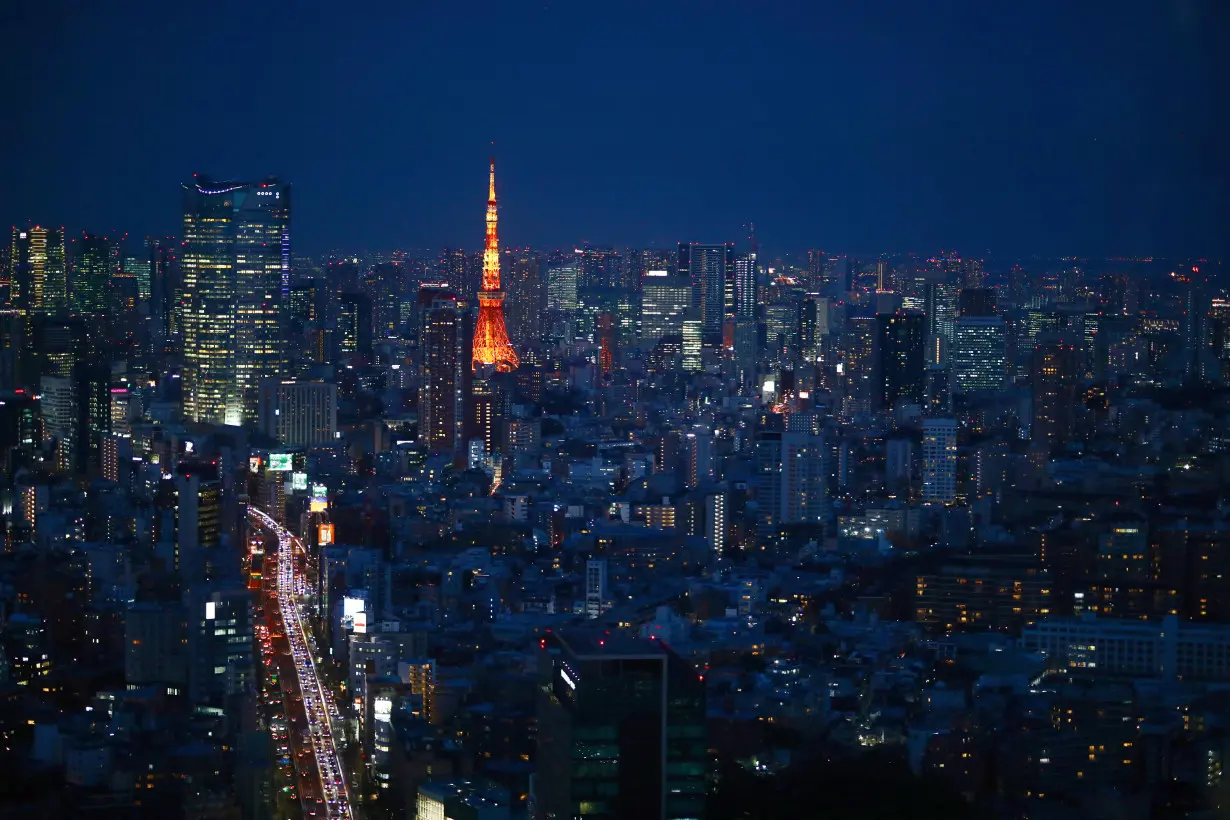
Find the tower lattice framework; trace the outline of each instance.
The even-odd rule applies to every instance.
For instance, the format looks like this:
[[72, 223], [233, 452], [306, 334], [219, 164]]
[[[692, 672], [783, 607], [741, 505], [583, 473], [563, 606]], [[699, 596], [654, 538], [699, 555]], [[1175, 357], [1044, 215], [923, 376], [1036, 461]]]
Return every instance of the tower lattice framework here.
[[490, 166], [489, 194], [486, 217], [486, 240], [483, 261], [482, 289], [478, 292], [479, 312], [473, 342], [473, 368], [476, 373], [481, 366], [492, 367], [499, 372], [513, 372], [519, 365], [519, 359], [507, 335], [502, 304], [505, 294], [501, 291], [497, 204], [495, 189], [495, 166], [492, 158]]

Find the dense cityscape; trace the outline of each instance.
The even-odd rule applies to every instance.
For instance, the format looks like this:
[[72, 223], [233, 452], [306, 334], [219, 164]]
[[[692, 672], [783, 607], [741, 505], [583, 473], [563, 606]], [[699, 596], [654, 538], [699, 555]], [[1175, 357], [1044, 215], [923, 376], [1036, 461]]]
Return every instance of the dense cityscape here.
[[1210, 820], [1230, 816], [1230, 286], [1224, 262], [1230, 203], [1216, 92], [1228, 78], [1214, 4], [1123, 2], [1102, 11], [883, 1], [880, 11], [725, 3], [633, 5], [407, 4], [405, 10], [278, 8], [240, 2], [62, 7], [19, 0], [0, 11], [9, 123], [0, 184], [0, 818], [51, 820], [870, 820]]

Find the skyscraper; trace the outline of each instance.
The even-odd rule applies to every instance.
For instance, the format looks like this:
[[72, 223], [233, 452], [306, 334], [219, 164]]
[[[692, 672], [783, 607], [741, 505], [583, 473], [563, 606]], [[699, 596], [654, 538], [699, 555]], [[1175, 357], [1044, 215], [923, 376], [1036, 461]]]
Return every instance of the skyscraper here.
[[709, 336], [720, 335], [728, 312], [734, 313], [735, 250], [733, 244], [710, 245], [691, 243], [678, 245], [679, 275], [690, 280], [695, 293], [694, 302], [699, 308], [699, 316], [704, 333]]
[[901, 402], [922, 405], [924, 374], [924, 316], [919, 313], [899, 312], [892, 314], [881, 314], [876, 317], [878, 326], [879, 358], [881, 381], [880, 408], [891, 411]]
[[60, 229], [45, 228], [37, 225], [23, 229], [13, 228], [10, 267], [12, 302], [17, 309], [29, 313], [54, 313], [68, 307], [68, 288], [64, 231]]
[[999, 390], [1005, 386], [1007, 372], [1006, 359], [1006, 327], [1002, 318], [990, 316], [963, 316], [954, 321], [954, 330], [951, 363], [955, 392], [962, 393]]
[[108, 310], [108, 293], [111, 275], [110, 264], [111, 243], [104, 237], [86, 233], [81, 239], [74, 242], [72, 287], [74, 307], [82, 313], [92, 315], [103, 314]]
[[1031, 441], [1049, 446], [1064, 444], [1073, 434], [1076, 391], [1081, 358], [1081, 346], [1060, 334], [1054, 333], [1039, 337], [1034, 347], [1031, 371], [1033, 401]]
[[539, 668], [543, 686], [539, 701], [538, 762], [530, 815], [537, 820], [583, 816], [604, 820], [679, 820], [704, 817], [707, 754], [704, 681], [689, 664], [660, 641], [633, 638], [624, 633], [550, 633], [542, 643]]
[[554, 311], [558, 311], [569, 315], [576, 311], [578, 304], [578, 267], [574, 264], [552, 266], [547, 272], [547, 308]]
[[653, 347], [664, 335], [682, 335], [683, 322], [691, 307], [692, 292], [690, 284], [685, 280], [672, 278], [666, 271], [648, 271], [645, 276], [641, 297], [641, 317], [639, 335], [644, 347]]
[[258, 183], [213, 183], [200, 177], [184, 186], [184, 231], [182, 261], [184, 300], [184, 345], [183, 400], [185, 417], [193, 421], [234, 424], [255, 418], [259, 382], [280, 375], [284, 360], [281, 309], [289, 289], [290, 243], [290, 186], [273, 179]]
[[434, 452], [454, 455], [461, 446], [464, 421], [463, 397], [464, 391], [463, 356], [463, 315], [453, 294], [439, 294], [424, 313], [424, 323], [420, 339], [423, 366], [419, 413], [419, 436]]
[[957, 439], [957, 424], [955, 420], [934, 418], [923, 421], [923, 482], [922, 499], [928, 502], [953, 502], [956, 497]]
[[262, 432], [285, 446], [308, 448], [333, 443], [337, 430], [337, 385], [329, 383], [268, 379], [260, 386], [258, 419]]
[[519, 359], [509, 340], [504, 321], [503, 306], [504, 295], [500, 284], [500, 259], [497, 224], [498, 220], [495, 180], [494, 158], [490, 164], [489, 191], [486, 219], [486, 242], [483, 259], [483, 272], [482, 287], [478, 294], [479, 312], [473, 340], [473, 369], [477, 372], [480, 367], [491, 368], [499, 372], [512, 372], [519, 366]]

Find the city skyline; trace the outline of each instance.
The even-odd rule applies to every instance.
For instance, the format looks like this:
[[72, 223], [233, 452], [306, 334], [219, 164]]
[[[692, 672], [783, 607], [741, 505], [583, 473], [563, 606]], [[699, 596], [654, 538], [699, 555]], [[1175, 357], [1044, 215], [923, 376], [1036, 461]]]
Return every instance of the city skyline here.
[[[880, 13], [831, 10], [749, 13], [729, 3], [654, 9], [652, 32], [637, 24], [649, 10], [632, 3], [606, 19], [582, 9], [543, 8], [525, 16], [494, 8], [472, 15], [439, 8], [340, 19], [308, 11], [256, 13], [225, 2], [202, 18], [184, 9], [81, 11], [64, 19], [66, 43], [92, 68], [87, 82], [70, 83], [23, 32], [36, 30], [54, 10], [28, 5], [7, 12], [18, 36], [0, 66], [15, 77], [48, 75], [62, 94], [54, 106], [17, 83], [15, 106], [44, 125], [9, 134], [15, 161], [0, 169], [0, 220], [17, 225], [29, 220], [103, 234], [164, 235], [174, 229], [172, 184], [194, 171], [255, 178], [271, 172], [296, 183], [304, 251], [473, 244], [469, 165], [493, 140], [505, 166], [507, 246], [557, 246], [587, 240], [598, 246], [669, 247], [680, 241], [730, 241], [756, 221], [766, 250], [795, 253], [814, 247], [864, 251], [959, 247], [981, 254], [1220, 256], [1226, 253], [1227, 177], [1212, 106], [1230, 73], [1210, 36], [1226, 10], [1209, 3], [1104, 3], [1077, 18], [1057, 3], [994, 13], [961, 2], [939, 14], [888, 1]], [[274, 69], [291, 74], [281, 114], [255, 128], [204, 128], [180, 92], [269, 80]], [[224, 64], [205, 69], [189, 55], [203, 49], [256, 49], [263, 55], [246, 79]], [[258, 115], [249, 94], [214, 113], [236, 123]], [[729, 111], [714, 128], [686, 112]], [[287, 41], [255, 39], [261, 30], [294, 32]], [[962, 49], [931, 49], [930, 42], [962, 42]], [[442, 123], [472, 121], [478, 128], [437, 128]], [[178, 134], [173, 142], [154, 138], [164, 127]], [[489, 77], [488, 55], [506, 68]], [[588, 45], [582, 54], [568, 50], [578, 37]], [[116, 187], [131, 192], [117, 208]]]

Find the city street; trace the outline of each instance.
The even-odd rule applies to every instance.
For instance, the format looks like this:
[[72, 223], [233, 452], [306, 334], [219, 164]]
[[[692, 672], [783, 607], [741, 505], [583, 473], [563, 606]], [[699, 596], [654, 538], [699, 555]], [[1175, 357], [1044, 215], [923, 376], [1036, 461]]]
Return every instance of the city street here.
[[331, 820], [350, 820], [354, 817], [338, 746], [341, 721], [332, 695], [321, 682], [317, 669], [313, 642], [302, 618], [301, 601], [307, 586], [301, 566], [306, 559], [302, 542], [283, 526], [261, 511], [249, 509], [251, 521], [278, 538], [276, 598], [298, 686], [284, 687], [284, 691], [295, 695], [287, 698], [292, 740], [298, 751], [302, 806], [305, 817], [322, 817]]

